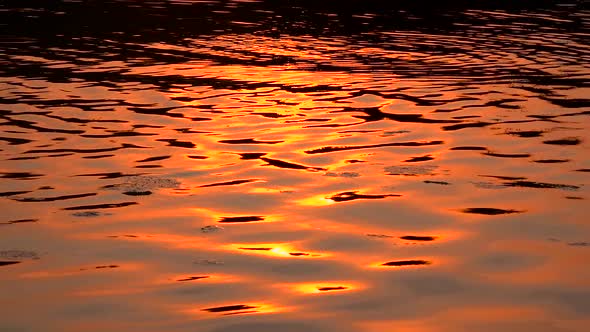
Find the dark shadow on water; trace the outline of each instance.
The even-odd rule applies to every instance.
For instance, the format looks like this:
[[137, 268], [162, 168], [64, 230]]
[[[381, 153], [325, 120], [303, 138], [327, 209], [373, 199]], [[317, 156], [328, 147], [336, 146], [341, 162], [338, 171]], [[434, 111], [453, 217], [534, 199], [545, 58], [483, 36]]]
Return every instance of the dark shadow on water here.
[[517, 153], [513, 154], [501, 153], [496, 153], [489, 151], [481, 154], [494, 157], [505, 158], [527, 158], [531, 156], [530, 154], [526, 153]]
[[219, 143], [230, 144], [276, 144], [284, 142], [285, 141], [260, 141], [255, 139], [247, 138], [249, 139], [244, 139], [224, 140], [220, 140]]
[[99, 209], [103, 209], [116, 208], [129, 206], [139, 204], [136, 202], [123, 202], [121, 203], [99, 204], [94, 205], [76, 206], [63, 208], [63, 210], [84, 210]]
[[328, 198], [336, 202], [343, 202], [355, 200], [360, 199], [381, 199], [389, 197], [399, 197], [402, 195], [394, 194], [377, 195], [361, 194], [357, 194], [357, 191], [347, 191], [349, 192], [345, 192], [339, 193], [329, 197]]
[[330, 291], [345, 290], [349, 288], [342, 286], [336, 286], [334, 287], [321, 287], [317, 288], [318, 290], [323, 292]]
[[0, 266], [5, 266], [17, 264], [22, 262], [19, 261], [0, 261]]
[[531, 131], [514, 131], [506, 132], [506, 134], [520, 137], [525, 138], [541, 137], [543, 135], [544, 131], [533, 130]]
[[139, 163], [143, 162], [147, 162], [158, 161], [168, 159], [172, 156], [168, 155], [165, 155], [167, 156], [160, 156], [150, 157], [143, 159], [135, 161]]
[[37, 174], [26, 172], [1, 172], [0, 174], [0, 178], [8, 179], [21, 180], [35, 180], [45, 175], [42, 174]]
[[251, 222], [264, 221], [264, 217], [260, 216], [239, 216], [237, 217], [224, 217], [219, 220], [220, 223], [246, 223]]
[[110, 154], [105, 154], [107, 155], [102, 155], [88, 156], [84, 156], [81, 158], [88, 159], [98, 159], [112, 157], [116, 155]]
[[533, 160], [533, 162], [538, 163], [546, 164], [561, 163], [565, 163], [571, 161], [568, 159], [540, 159], [538, 160]]
[[581, 187], [573, 185], [557, 184], [539, 182], [527, 181], [515, 181], [513, 182], [507, 182], [503, 184], [510, 187], [522, 187], [529, 188], [548, 189], [552, 189], [573, 190], [577, 190]]
[[310, 256], [310, 254], [309, 253], [299, 252], [292, 252], [288, 254], [291, 256], [299, 257], [302, 256]]
[[269, 165], [281, 168], [292, 169], [302, 170], [315, 171], [313, 172], [325, 170], [325, 168], [316, 167], [312, 167], [298, 164], [281, 160], [273, 159], [264, 157], [260, 157], [259, 159], [264, 161]]
[[428, 265], [433, 264], [429, 261], [423, 260], [401, 260], [399, 261], [392, 261], [381, 264], [381, 266], [401, 267], [408, 266], [413, 266]]
[[433, 241], [438, 237], [432, 236], [401, 236], [403, 237], [398, 237], [403, 240], [414, 241]]
[[522, 211], [510, 209], [486, 208], [466, 208], [466, 209], [459, 210], [464, 213], [474, 214], [491, 215], [500, 215], [507, 214], [522, 213], [526, 211]]
[[204, 185], [198, 186], [201, 188], [213, 187], [224, 186], [238, 185], [248, 183], [259, 181], [259, 179], [244, 179], [242, 180], [237, 180], [222, 182], [215, 183]]
[[258, 307], [254, 306], [246, 305], [241, 304], [239, 305], [231, 305], [227, 306], [217, 307], [202, 309], [204, 311], [216, 313], [221, 312], [236, 311], [240, 311], [252, 309], [256, 309]]
[[144, 196], [151, 195], [152, 193], [152, 191], [147, 190], [145, 191], [127, 191], [123, 192], [124, 195], [133, 196]]
[[0, 197], [6, 197], [18, 195], [29, 193], [32, 191], [11, 191], [9, 192], [0, 192]]
[[557, 145], [566, 145], [564, 146], [571, 145], [579, 145], [582, 141], [578, 138], [573, 137], [571, 138], [566, 138], [554, 140], [551, 140], [543, 141], [544, 144]]
[[103, 265], [94, 267], [96, 269], [104, 269], [117, 268], [120, 266], [116, 265]]
[[136, 165], [138, 166], [134, 166], [134, 168], [146, 169], [161, 168], [164, 166], [160, 165]]
[[21, 202], [50, 202], [64, 200], [75, 199], [93, 196], [97, 196], [97, 193], [87, 193], [83, 194], [65, 195], [60, 196], [50, 197], [36, 198], [32, 197], [24, 198], [13, 198], [13, 200]]
[[327, 153], [341, 151], [354, 150], [375, 148], [386, 147], [417, 147], [424, 146], [439, 145], [445, 143], [442, 141], [427, 141], [423, 142], [404, 142], [388, 143], [376, 144], [357, 146], [328, 146], [310, 150], [305, 151], [306, 154], [314, 154]]
[[254, 160], [259, 159], [267, 154], [268, 153], [240, 153], [240, 159], [245, 160]]
[[454, 147], [450, 148], [450, 150], [459, 151], [484, 151], [489, 150], [485, 147], [475, 146], [457, 146], [459, 147]]
[[430, 155], [426, 155], [424, 156], [416, 157], [412, 157], [403, 161], [404, 162], [420, 162], [434, 160], [435, 158]]
[[194, 277], [190, 277], [176, 280], [176, 281], [181, 282], [191, 281], [203, 279], [209, 278], [209, 276], [192, 276]]
[[483, 177], [488, 177], [503, 180], [524, 180], [527, 178], [525, 177], [504, 176], [488, 175], [487, 175], [479, 175]]
[[0, 225], [7, 225], [25, 223], [34, 223], [40, 221], [37, 219], [19, 219], [17, 220], [13, 220], [4, 222], [0, 222]]
[[446, 185], [450, 185], [450, 183], [445, 181], [439, 181], [427, 180], [422, 181], [427, 184], [431, 184]]
[[187, 148], [191, 149], [196, 147], [196, 145], [194, 143], [185, 141], [180, 141], [176, 139], [156, 139], [156, 141], [160, 141], [167, 142], [168, 144], [168, 146], [172, 146], [177, 147]]
[[79, 174], [74, 176], [81, 177], [97, 177], [100, 179], [111, 179], [127, 177], [132, 176], [138, 176], [144, 174], [142, 173], [129, 173], [127, 174], [119, 172], [109, 172], [105, 173], [99, 173]]
[[54, 153], [62, 152], [85, 153], [94, 153], [114, 151], [125, 149], [135, 148], [140, 149], [145, 149], [146, 147], [136, 145], [127, 143], [123, 143], [120, 147], [107, 148], [93, 149], [75, 149], [71, 148], [42, 150], [36, 149], [26, 151], [22, 153], [28, 154], [41, 153]]

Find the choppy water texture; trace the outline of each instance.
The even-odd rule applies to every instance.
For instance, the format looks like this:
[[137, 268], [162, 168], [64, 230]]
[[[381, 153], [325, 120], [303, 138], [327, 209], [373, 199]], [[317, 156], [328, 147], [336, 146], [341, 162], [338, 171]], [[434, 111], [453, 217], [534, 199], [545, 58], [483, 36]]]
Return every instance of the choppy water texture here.
[[217, 332], [422, 331], [588, 331], [590, 312], [590, 209], [589, 205], [590, 135], [590, 11], [584, 1], [513, 1], [519, 4], [432, 4], [422, 1], [124, 1], [4, 1], [0, 3], [2, 38], [0, 44], [0, 331], [192, 331]]

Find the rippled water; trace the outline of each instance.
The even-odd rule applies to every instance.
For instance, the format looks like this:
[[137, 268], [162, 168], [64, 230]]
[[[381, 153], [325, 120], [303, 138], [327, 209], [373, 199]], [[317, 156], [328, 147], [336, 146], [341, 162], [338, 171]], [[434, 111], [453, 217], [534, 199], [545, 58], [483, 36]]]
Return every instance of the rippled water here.
[[435, 6], [425, 2], [333, 1], [6, 1], [0, 3], [2, 38], [0, 42], [0, 331], [208, 331], [215, 332], [270, 331], [290, 332], [349, 331], [586, 331], [590, 322], [590, 216], [588, 183], [590, 167], [590, 11], [584, 0], [559, 3], [522, 1], [515, 5], [448, 4]]

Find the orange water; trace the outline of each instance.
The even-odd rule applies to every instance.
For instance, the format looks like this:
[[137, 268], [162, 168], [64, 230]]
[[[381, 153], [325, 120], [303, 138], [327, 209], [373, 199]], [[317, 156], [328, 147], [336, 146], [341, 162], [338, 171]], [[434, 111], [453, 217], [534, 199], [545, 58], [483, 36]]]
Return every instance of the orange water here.
[[526, 7], [400, 7], [381, 1], [337, 5], [300, 1], [278, 4], [268, 1], [120, 1], [26, 5], [10, 1], [2, 5], [7, 33], [0, 46], [0, 126], [0, 331], [277, 331], [281, 332], [354, 331], [585, 331], [590, 321], [590, 244], [589, 205], [590, 134], [589, 105], [590, 48], [587, 42], [590, 13], [581, 3]]

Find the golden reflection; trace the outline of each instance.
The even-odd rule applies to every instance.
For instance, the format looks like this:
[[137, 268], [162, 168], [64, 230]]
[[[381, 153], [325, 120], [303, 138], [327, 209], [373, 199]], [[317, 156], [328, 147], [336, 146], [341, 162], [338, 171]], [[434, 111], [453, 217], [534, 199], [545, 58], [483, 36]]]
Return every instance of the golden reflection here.
[[359, 284], [347, 282], [308, 282], [310, 283], [288, 284], [287, 283], [287, 287], [298, 293], [307, 294], [335, 294], [343, 292], [353, 291], [357, 291], [363, 288]]
[[258, 187], [260, 188], [252, 188], [247, 191], [248, 193], [259, 194], [284, 194], [293, 193], [297, 190], [294, 188], [286, 187], [278, 189], [272, 188], [262, 188]]
[[206, 314], [214, 314], [227, 316], [231, 315], [252, 314], [267, 314], [287, 312], [294, 309], [291, 307], [282, 306], [266, 302], [246, 302], [241, 304], [229, 303], [210, 304], [203, 305], [199, 305], [199, 308], [194, 308], [182, 310], [180, 311], [192, 316], [196, 315], [201, 317]]
[[328, 257], [332, 255], [325, 253], [319, 253], [300, 250], [289, 244], [279, 243], [258, 243], [256, 244], [251, 243], [247, 244], [232, 244], [222, 247], [231, 251], [235, 251], [243, 253], [259, 255], [282, 258], [309, 258]]
[[317, 195], [310, 197], [298, 200], [295, 201], [296, 204], [303, 206], [315, 207], [331, 205], [337, 203], [329, 198], [330, 195], [322, 194], [321, 195]]
[[387, 193], [383, 194], [367, 194], [372, 190], [364, 189], [354, 189], [356, 190], [351, 190], [329, 193], [321, 195], [317, 195], [295, 201], [297, 205], [306, 206], [324, 206], [331, 205], [335, 203], [348, 202], [358, 200], [363, 200], [384, 199], [392, 197], [400, 197], [400, 194], [391, 194]]

